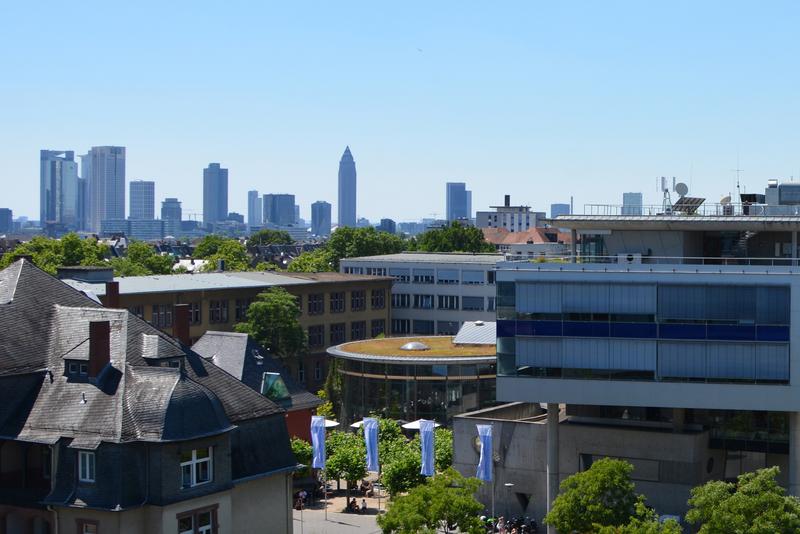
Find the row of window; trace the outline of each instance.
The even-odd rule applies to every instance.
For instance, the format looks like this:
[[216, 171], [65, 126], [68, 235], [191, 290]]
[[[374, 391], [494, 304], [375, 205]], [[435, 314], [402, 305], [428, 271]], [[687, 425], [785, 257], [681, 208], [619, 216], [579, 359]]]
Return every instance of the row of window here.
[[[346, 292], [343, 291], [339, 292], [331, 292], [329, 295], [329, 309], [330, 313], [342, 313], [346, 311]], [[325, 308], [324, 301], [326, 296], [322, 293], [317, 294], [310, 294], [308, 297], [307, 309], [309, 315], [319, 315], [324, 313]], [[350, 295], [350, 311], [366, 311], [367, 294], [366, 290], [353, 290]], [[386, 289], [381, 288], [370, 290], [370, 304], [372, 310], [384, 309], [386, 305]]]
[[[373, 338], [386, 333], [386, 323], [385, 319], [373, 319], [369, 325], [369, 332], [367, 329], [367, 321], [354, 321], [350, 323], [350, 340], [353, 341], [366, 339], [368, 336]], [[313, 325], [308, 328], [308, 342], [309, 348], [318, 348], [325, 347], [325, 325]], [[329, 325], [329, 346], [336, 345], [346, 342], [347, 323], [334, 323]]]
[[[323, 377], [323, 367], [322, 362], [318, 360], [314, 365], [314, 380], [318, 382], [322, 381]], [[305, 382], [306, 378], [305, 373], [305, 366], [302, 360], [298, 360], [298, 380], [301, 384]]]
[[392, 335], [406, 335], [410, 334], [419, 335], [457, 335], [461, 324], [457, 321], [444, 321], [422, 320], [400, 319], [392, 319]]
[[[180, 466], [181, 474], [181, 488], [186, 489], [211, 482], [213, 478], [213, 446], [182, 452]], [[96, 452], [87, 450], [78, 450], [78, 478], [80, 482], [91, 483], [96, 482]]]
[[495, 311], [495, 297], [490, 297], [486, 298], [478, 296], [465, 296], [461, 297], [454, 295], [444, 295], [414, 294], [398, 293], [392, 295], [392, 308], [399, 309], [408, 308], [412, 307], [416, 309], [434, 309], [434, 304], [437, 303], [437, 309], [444, 310], [491, 311]]
[[344, 272], [348, 274], [367, 274], [393, 277], [396, 283], [435, 284], [443, 284], [447, 285], [454, 284], [474, 285], [495, 284], [495, 272], [491, 270], [466, 269], [462, 270], [454, 269], [407, 268], [361, 267], [345, 267]]

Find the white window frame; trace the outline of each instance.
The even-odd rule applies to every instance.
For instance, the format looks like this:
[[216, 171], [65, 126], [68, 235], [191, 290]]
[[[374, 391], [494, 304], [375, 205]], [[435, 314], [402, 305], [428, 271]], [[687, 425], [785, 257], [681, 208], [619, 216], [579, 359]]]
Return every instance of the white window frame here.
[[78, 477], [80, 482], [93, 483], [95, 482], [96, 470], [96, 460], [94, 451], [80, 450], [78, 452]]
[[[197, 454], [199, 449], [192, 449], [192, 459], [180, 463], [180, 471], [181, 489], [187, 489], [210, 483], [213, 481], [213, 446], [207, 447], [208, 453], [208, 457], [198, 459]], [[204, 463], [208, 463], [208, 480], [198, 481], [197, 473], [198, 471], [198, 467]], [[189, 485], [184, 485], [183, 472], [185, 467], [190, 467], [190, 478]]]

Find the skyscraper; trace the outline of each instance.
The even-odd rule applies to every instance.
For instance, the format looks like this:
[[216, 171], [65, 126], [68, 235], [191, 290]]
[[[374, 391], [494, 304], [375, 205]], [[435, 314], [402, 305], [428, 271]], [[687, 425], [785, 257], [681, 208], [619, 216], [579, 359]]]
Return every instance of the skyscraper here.
[[340, 161], [338, 176], [338, 226], [356, 227], [357, 199], [357, 187], [355, 162], [348, 146], [347, 146]]
[[571, 211], [570, 204], [562, 203], [555, 203], [551, 205], [550, 210], [550, 214], [551, 218], [559, 217], [557, 216], [561, 215], [569, 215]]
[[130, 195], [129, 218], [139, 220], [153, 220], [155, 216], [155, 182], [151, 181], [146, 181], [138, 180], [130, 182]]
[[79, 198], [78, 168], [74, 158], [74, 151], [40, 150], [40, 223], [43, 227], [48, 223], [60, 224], [72, 229], [77, 229], [79, 225]]
[[113, 146], [100, 146], [91, 148], [85, 156], [81, 156], [83, 177], [86, 181], [87, 195], [87, 229], [99, 232], [101, 220], [125, 219], [125, 165], [126, 151], [125, 147]]
[[164, 222], [164, 231], [165, 235], [170, 235], [177, 238], [181, 228], [182, 213], [181, 202], [176, 198], [166, 198], [162, 201], [161, 212], [161, 218]]
[[264, 221], [268, 223], [280, 226], [285, 226], [294, 224], [295, 220], [295, 213], [294, 209], [295, 203], [295, 196], [290, 194], [265, 194], [263, 197], [263, 213]]
[[324, 201], [316, 201], [311, 206], [312, 217], [311, 228], [311, 233], [316, 236], [327, 236], [331, 234], [331, 204]]
[[249, 226], [260, 226], [263, 224], [262, 205], [262, 201], [257, 190], [248, 191], [248, 205], [247, 218]]
[[206, 227], [214, 224], [214, 223], [226, 220], [228, 212], [228, 169], [222, 168], [219, 163], [210, 163], [208, 167], [203, 171], [203, 223]]
[[465, 219], [467, 220], [471, 219], [471, 191], [466, 189], [466, 184], [462, 182], [448, 182], [446, 185], [446, 215], [447, 221], [461, 220]]
[[9, 208], [0, 208], [0, 234], [10, 233], [13, 229], [13, 211]]

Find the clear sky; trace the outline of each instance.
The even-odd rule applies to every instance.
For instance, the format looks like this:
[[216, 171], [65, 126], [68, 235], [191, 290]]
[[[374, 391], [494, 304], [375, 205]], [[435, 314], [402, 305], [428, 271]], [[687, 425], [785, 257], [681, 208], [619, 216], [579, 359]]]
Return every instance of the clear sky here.
[[473, 210], [500, 203], [504, 193], [541, 211], [573, 195], [578, 213], [585, 203], [620, 202], [623, 191], [643, 191], [646, 202], [659, 202], [655, 177], [668, 174], [690, 182], [692, 193], [715, 202], [734, 189], [737, 155], [743, 183], [751, 191], [762, 190], [768, 178], [800, 179], [800, 31], [800, 2], [640, 2], [443, 2], [227, 2], [4, 2], [0, 8], [0, 69], [0, 206], [12, 206], [16, 215], [38, 216], [38, 150], [45, 148], [85, 151], [92, 145], [126, 145], [128, 179], [156, 179], [156, 200], [177, 195], [188, 212], [202, 211], [202, 168], [213, 160], [230, 169], [229, 209], [245, 213], [247, 189], [296, 194], [304, 217], [310, 217], [310, 203], [321, 198], [335, 205], [338, 159], [348, 143], [358, 164], [358, 216], [407, 220], [445, 213], [445, 181], [466, 181], [473, 191]]

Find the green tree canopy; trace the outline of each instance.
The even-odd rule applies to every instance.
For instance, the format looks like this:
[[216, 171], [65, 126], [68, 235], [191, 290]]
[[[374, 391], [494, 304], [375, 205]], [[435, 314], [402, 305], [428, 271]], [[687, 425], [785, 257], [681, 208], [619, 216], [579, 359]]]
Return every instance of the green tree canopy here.
[[245, 246], [235, 239], [224, 239], [216, 248], [214, 253], [205, 257], [208, 262], [203, 269], [205, 271], [213, 271], [217, 270], [218, 262], [221, 260], [225, 262], [225, 271], [244, 271], [250, 269], [250, 259], [247, 253]]
[[787, 495], [784, 489], [779, 486], [775, 479], [779, 471], [778, 467], [771, 467], [740, 475], [736, 483], [720, 481], [711, 481], [692, 490], [689, 501], [690, 509], [685, 518], [690, 524], [699, 526], [699, 533], [706, 534], [727, 532], [740, 534], [793, 533], [800, 532], [800, 500], [796, 497]]
[[344, 478], [347, 482], [347, 491], [348, 501], [351, 486], [366, 476], [366, 447], [362, 436], [349, 432], [334, 431], [329, 433], [326, 442], [326, 451], [327, 455], [326, 466], [326, 475], [328, 479], [337, 479]]
[[346, 258], [387, 254], [402, 252], [406, 247], [405, 241], [399, 236], [385, 232], [379, 232], [373, 227], [354, 228], [350, 227], [339, 227], [333, 233], [325, 245], [325, 249], [329, 251], [333, 263], [332, 270], [338, 272], [340, 259]]
[[390, 503], [386, 514], [377, 517], [378, 524], [384, 534], [409, 534], [423, 532], [437, 532], [441, 529], [458, 531], [464, 533], [476, 534], [484, 532], [478, 516], [483, 507], [473, 496], [481, 484], [476, 478], [465, 478], [452, 468], [445, 472], [430, 478], [423, 484], [410, 489], [408, 494], [398, 497]]
[[594, 462], [588, 470], [570, 476], [561, 483], [560, 492], [554, 501], [551, 510], [545, 517], [545, 523], [554, 526], [558, 532], [568, 533], [575, 532], [585, 533], [598, 531], [602, 527], [621, 527], [628, 524], [643, 508], [644, 498], [635, 493], [631, 475], [633, 467], [630, 463], [620, 460], [604, 458]]
[[429, 230], [417, 236], [414, 242], [417, 250], [425, 252], [466, 252], [470, 253], [495, 252], [495, 246], [486, 241], [481, 229], [471, 226], [464, 225], [454, 220], [448, 226]]
[[295, 477], [304, 477], [310, 474], [313, 452], [312, 445], [306, 441], [299, 438], [295, 437], [291, 439], [291, 445], [292, 451], [295, 456], [297, 462], [306, 466], [303, 470], [295, 472]]
[[300, 313], [296, 298], [281, 287], [273, 287], [259, 294], [257, 298], [248, 308], [245, 322], [239, 323], [235, 326], [235, 331], [249, 334], [260, 344], [272, 354], [283, 359], [292, 358], [300, 354], [305, 350], [307, 343], [306, 333], [300, 325], [298, 320]]
[[157, 253], [152, 245], [139, 241], [130, 241], [126, 253], [125, 257], [115, 258], [111, 260], [111, 264], [114, 269], [115, 276], [136, 276], [158, 274], [172, 274], [173, 258], [167, 254], [163, 256]]
[[246, 245], [248, 250], [253, 249], [258, 246], [269, 245], [290, 245], [294, 243], [294, 241], [288, 232], [269, 229], [263, 229], [251, 234], [247, 240]]
[[30, 256], [34, 265], [55, 276], [58, 266], [101, 266], [106, 265], [105, 258], [109, 249], [94, 239], [82, 239], [74, 233], [69, 233], [58, 239], [53, 239], [42, 236], [35, 236], [29, 241], [21, 244], [12, 251], [0, 257], [0, 268], [5, 268], [22, 256]]
[[289, 263], [287, 270], [290, 272], [322, 272], [333, 271], [333, 262], [330, 253], [323, 247], [314, 250], [303, 252]]

